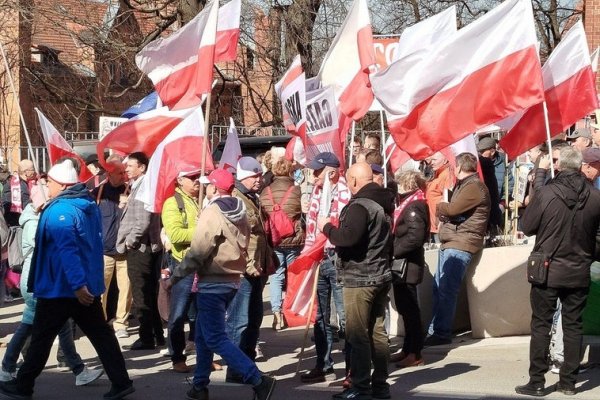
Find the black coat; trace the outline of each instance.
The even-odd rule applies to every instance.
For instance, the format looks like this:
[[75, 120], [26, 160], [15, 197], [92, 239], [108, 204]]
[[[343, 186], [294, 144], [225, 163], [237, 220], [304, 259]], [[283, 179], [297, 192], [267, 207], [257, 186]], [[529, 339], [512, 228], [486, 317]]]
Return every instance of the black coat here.
[[[600, 191], [595, 190], [579, 172], [573, 171], [564, 171], [559, 173], [548, 184], [537, 189], [522, 218], [522, 225], [525, 235], [536, 235], [535, 249], [549, 255], [556, 251], [550, 263], [548, 282], [548, 287], [561, 288], [569, 288], [588, 287], [590, 283], [590, 266], [593, 261], [596, 243], [596, 237], [600, 222]], [[576, 205], [577, 211], [573, 219], [573, 209]]]
[[394, 239], [394, 259], [406, 258], [407, 262], [421, 266], [425, 265], [424, 252], [424, 245], [428, 240], [430, 223], [428, 206], [425, 200], [415, 200], [408, 204], [404, 209], [398, 219], [395, 230]]

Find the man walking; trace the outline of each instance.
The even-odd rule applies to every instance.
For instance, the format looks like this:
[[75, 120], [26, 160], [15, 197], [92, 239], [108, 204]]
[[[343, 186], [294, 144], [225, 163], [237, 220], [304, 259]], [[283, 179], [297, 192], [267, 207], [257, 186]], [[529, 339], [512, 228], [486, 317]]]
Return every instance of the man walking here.
[[182, 262], [174, 271], [174, 280], [190, 275], [195, 271], [198, 276], [198, 292], [196, 296], [197, 313], [196, 324], [196, 358], [197, 362], [192, 387], [187, 393], [186, 398], [190, 400], [209, 400], [208, 386], [214, 352], [218, 354], [227, 362], [228, 368], [233, 368], [241, 377], [243, 382], [253, 385], [256, 400], [267, 400], [271, 398], [276, 384], [275, 379], [261, 373], [254, 362], [226, 335], [225, 314], [233, 301], [240, 286], [240, 277], [247, 269], [247, 254], [250, 238], [250, 228], [246, 214], [245, 205], [241, 199], [230, 196], [235, 184], [231, 173], [222, 169], [217, 169], [208, 176], [207, 192], [212, 194], [210, 202], [200, 215], [192, 240], [191, 245]]
[[37, 307], [33, 323], [31, 343], [23, 364], [18, 373], [16, 380], [0, 384], [0, 392], [10, 399], [31, 399], [36, 378], [42, 371], [48, 359], [54, 339], [68, 319], [72, 318], [88, 337], [96, 350], [112, 385], [111, 390], [104, 395], [104, 399], [117, 400], [135, 391], [126, 369], [124, 360], [113, 332], [105, 320], [99, 296], [104, 292], [100, 210], [90, 197], [87, 188], [78, 182], [78, 175], [71, 160], [66, 160], [53, 166], [48, 173], [48, 188], [50, 201], [40, 216], [30, 274], [29, 288], [37, 299]]
[[550, 338], [549, 334], [558, 299], [560, 299], [564, 348], [564, 360], [559, 372], [559, 382], [556, 386], [556, 390], [566, 395], [574, 395], [581, 355], [583, 327], [582, 316], [589, 290], [590, 280], [590, 266], [593, 262], [597, 234], [600, 221], [600, 192], [594, 190], [581, 173], [582, 155], [578, 150], [572, 147], [562, 147], [559, 152], [557, 167], [558, 173], [554, 179], [536, 191], [522, 218], [523, 231], [527, 235], [536, 235], [535, 249], [549, 257], [547, 284], [532, 284], [530, 298], [532, 312], [530, 353], [529, 382], [515, 388], [516, 393], [534, 396], [545, 396], [545, 375], [549, 367], [548, 363]]
[[488, 190], [484, 183], [479, 179], [477, 172], [477, 157], [469, 153], [461, 153], [456, 158], [456, 171], [457, 183], [454, 189], [450, 202], [440, 202], [437, 206], [436, 216], [442, 223], [439, 233], [439, 237], [442, 245], [439, 253], [438, 266], [435, 274], [433, 286], [433, 295], [432, 318], [424, 344], [426, 347], [451, 343], [452, 327], [454, 319], [458, 294], [464, 276], [474, 254], [478, 252], [483, 248], [484, 238], [487, 228], [490, 210], [490, 198]]
[[[337, 266], [342, 284], [346, 319], [346, 338], [352, 347], [351, 356], [351, 368], [352, 386], [341, 393], [334, 395], [332, 399], [391, 399], [389, 387], [387, 382], [389, 355], [388, 338], [384, 327], [385, 309], [388, 302], [388, 294], [392, 279], [390, 265], [392, 250], [391, 226], [394, 207], [389, 191], [373, 182], [373, 175], [370, 164], [365, 163], [356, 163], [347, 171], [346, 180], [353, 197], [341, 213], [338, 228], [329, 222], [329, 218], [319, 218], [319, 226], [335, 247], [338, 255]], [[371, 363], [374, 371], [371, 376]]]

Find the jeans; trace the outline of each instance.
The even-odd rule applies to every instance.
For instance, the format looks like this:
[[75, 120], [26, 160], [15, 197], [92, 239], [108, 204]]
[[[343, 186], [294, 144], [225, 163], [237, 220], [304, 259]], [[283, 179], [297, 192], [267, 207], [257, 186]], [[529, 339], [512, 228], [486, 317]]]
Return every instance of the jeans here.
[[112, 384], [116, 386], [126, 387], [132, 383], [127, 372], [123, 356], [113, 330], [105, 320], [100, 299], [96, 297], [90, 306], [81, 305], [76, 298], [56, 298], [50, 299], [38, 298], [37, 305], [32, 331], [31, 344], [22, 366], [19, 370], [16, 381], [17, 391], [28, 396], [32, 394], [35, 381], [44, 368], [49, 356], [54, 339], [69, 318], [72, 318], [87, 336], [95, 349]]
[[472, 258], [472, 254], [467, 252], [455, 249], [440, 249], [438, 265], [434, 278], [433, 291], [432, 319], [428, 330], [428, 334], [437, 336], [448, 340], [452, 334], [452, 327], [455, 315], [458, 294], [460, 287], [468, 266]]
[[396, 308], [398, 312], [402, 317], [405, 329], [405, 336], [402, 351], [406, 354], [415, 354], [417, 358], [421, 358], [421, 352], [423, 348], [423, 342], [424, 338], [416, 285], [401, 283], [393, 284], [394, 297]]
[[[389, 350], [388, 337], [384, 327], [385, 309], [388, 302], [388, 295], [390, 284], [379, 286], [351, 288], [343, 287], [344, 302], [347, 320], [346, 329], [346, 337], [352, 347], [351, 356], [351, 364], [352, 388], [364, 394], [370, 394], [371, 392], [384, 393], [389, 391], [388, 376]], [[371, 365], [373, 365], [373, 372], [371, 375]]]
[[287, 267], [297, 258], [300, 253], [301, 248], [277, 248], [274, 250], [279, 262], [279, 266], [275, 272], [270, 278], [270, 295], [271, 309], [273, 313], [281, 312], [282, 305], [283, 301], [282, 296], [283, 288], [285, 287]]
[[[316, 368], [325, 371], [334, 367], [333, 359], [331, 355], [333, 344], [333, 330], [330, 322], [331, 316], [331, 305], [330, 301], [332, 296], [339, 316], [340, 331], [346, 330], [346, 321], [342, 287], [337, 283], [337, 273], [332, 257], [326, 256], [320, 266], [317, 287], [317, 309], [314, 330], [316, 353]], [[350, 350], [348, 340], [345, 341], [346, 363], [346, 370], [349, 366]]]
[[228, 307], [227, 312], [227, 334], [231, 341], [239, 347], [250, 359], [254, 361], [256, 357], [256, 353], [255, 349], [259, 336], [259, 330], [262, 323], [263, 315], [262, 291], [266, 282], [264, 277], [255, 277], [244, 275], [240, 282], [240, 287]]
[[101, 298], [105, 315], [110, 285], [112, 278], [116, 274], [118, 293], [117, 308], [113, 328], [116, 330], [126, 330], [129, 325], [128, 321], [132, 303], [132, 289], [128, 274], [126, 257], [122, 255], [104, 255], [104, 281], [106, 289]]
[[562, 364], [564, 360], [564, 347], [563, 340], [562, 317], [561, 318], [562, 307], [559, 299], [557, 303], [557, 310], [553, 317], [553, 321], [551, 331], [550, 356], [551, 361], [557, 363]]
[[170, 308], [168, 326], [168, 337], [169, 347], [171, 351], [171, 359], [174, 364], [186, 360], [186, 356], [183, 353], [185, 349], [186, 341], [184, 329], [185, 322], [188, 316], [188, 312], [196, 294], [191, 292], [192, 286], [194, 279], [194, 274], [190, 274], [171, 287]]
[[139, 321], [139, 338], [142, 343], [147, 344], [154, 344], [154, 338], [160, 338], [164, 337], [161, 319], [159, 315], [157, 302], [158, 300], [158, 293], [159, 263], [161, 260], [162, 253], [151, 253], [149, 248], [144, 252], [132, 249], [128, 250], [127, 255], [127, 271], [131, 283], [133, 302], [133, 308], [136, 316]]
[[230, 339], [226, 333], [225, 315], [236, 295], [236, 289], [231, 289], [218, 293], [204, 293], [200, 290], [196, 296], [197, 315], [196, 322], [196, 356], [197, 360], [193, 383], [196, 388], [205, 388], [210, 382], [211, 367], [214, 353], [218, 354], [224, 359], [228, 366], [241, 375], [245, 383], [256, 385], [260, 383], [262, 374], [251, 359]]
[[560, 383], [568, 387], [574, 387], [576, 382], [582, 354], [583, 323], [582, 318], [587, 299], [589, 288], [552, 288], [540, 287], [531, 285], [530, 300], [532, 310], [529, 375], [531, 384], [540, 385], [545, 384], [545, 374], [549, 368], [549, 359], [550, 331], [554, 314], [557, 307], [557, 300], [560, 299], [563, 328], [564, 360], [559, 373]]

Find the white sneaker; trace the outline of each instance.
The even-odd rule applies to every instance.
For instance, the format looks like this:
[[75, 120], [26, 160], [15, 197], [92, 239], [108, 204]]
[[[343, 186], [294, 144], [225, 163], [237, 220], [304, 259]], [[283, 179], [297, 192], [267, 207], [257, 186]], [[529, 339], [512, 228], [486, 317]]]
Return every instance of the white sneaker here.
[[11, 373], [2, 369], [1, 371], [0, 369], [0, 382], [7, 382], [11, 381], [16, 378], [16, 372]]
[[168, 350], [170, 349], [167, 348], [160, 350], [160, 354], [165, 357], [171, 357], [172, 355], [172, 353]]
[[115, 331], [115, 336], [118, 338], [127, 338], [130, 336], [126, 329], [119, 329]]
[[550, 372], [554, 374], [559, 374], [562, 363], [556, 361], [551, 364]]
[[90, 384], [98, 379], [103, 375], [104, 371], [101, 369], [89, 369], [85, 367], [76, 377], [76, 386], [82, 386]]

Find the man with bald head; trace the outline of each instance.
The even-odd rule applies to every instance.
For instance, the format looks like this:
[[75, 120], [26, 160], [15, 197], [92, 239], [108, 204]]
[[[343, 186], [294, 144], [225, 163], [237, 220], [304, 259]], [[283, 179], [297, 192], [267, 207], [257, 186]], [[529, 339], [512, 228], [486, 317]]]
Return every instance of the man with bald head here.
[[[336, 248], [337, 258], [338, 279], [343, 283], [343, 293], [346, 315], [346, 338], [352, 347], [351, 358], [351, 367], [352, 387], [333, 396], [334, 399], [391, 399], [388, 381], [389, 342], [384, 326], [385, 309], [388, 300], [387, 296], [392, 278], [390, 266], [392, 246], [391, 235], [391, 216], [395, 207], [388, 191], [373, 182], [373, 173], [370, 165], [366, 163], [356, 163], [345, 173], [348, 187], [352, 194], [352, 198], [347, 206], [342, 210], [338, 228], [330, 223], [328, 218], [319, 218], [319, 227]], [[371, 375], [371, 363], [374, 369]]]
[[2, 206], [6, 222], [10, 226], [19, 226], [19, 218], [24, 208], [30, 201], [30, 188], [36, 180], [36, 173], [33, 162], [27, 159], [19, 161], [18, 168], [18, 173], [11, 176], [3, 188], [2, 199]]

